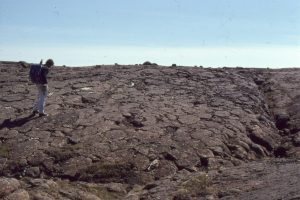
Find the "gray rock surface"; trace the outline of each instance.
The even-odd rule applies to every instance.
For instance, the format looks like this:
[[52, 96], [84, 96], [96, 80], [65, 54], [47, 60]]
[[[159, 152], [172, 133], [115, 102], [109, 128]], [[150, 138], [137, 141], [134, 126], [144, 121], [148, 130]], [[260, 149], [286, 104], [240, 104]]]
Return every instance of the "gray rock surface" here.
[[55, 199], [182, 199], [294, 199], [300, 198], [300, 135], [300, 69], [252, 69], [234, 68], [211, 69], [192, 67], [166, 67], [151, 65], [121, 66], [101, 66], [76, 68], [54, 67], [50, 73], [49, 84], [50, 94], [47, 100], [46, 111], [50, 115], [46, 117], [31, 116], [32, 105], [36, 96], [36, 87], [28, 81], [28, 67], [27, 63], [0, 62], [0, 198]]

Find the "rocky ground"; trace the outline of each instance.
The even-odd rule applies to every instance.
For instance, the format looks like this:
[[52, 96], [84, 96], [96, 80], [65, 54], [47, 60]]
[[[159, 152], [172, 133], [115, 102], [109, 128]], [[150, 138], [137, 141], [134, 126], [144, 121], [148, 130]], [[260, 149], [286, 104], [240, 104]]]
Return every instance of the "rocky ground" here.
[[51, 71], [49, 81], [49, 96], [47, 100], [46, 110], [49, 116], [39, 117], [31, 115], [32, 105], [36, 97], [36, 87], [28, 81], [28, 67], [27, 63], [0, 62], [0, 198], [15, 200], [52, 200], [56, 199], [71, 200], [108, 200], [113, 199], [140, 200], [236, 199], [300, 199], [300, 69], [257, 69], [229, 68], [215, 69], [192, 67], [165, 67], [153, 65], [115, 66], [101, 66], [77, 68], [55, 67]]

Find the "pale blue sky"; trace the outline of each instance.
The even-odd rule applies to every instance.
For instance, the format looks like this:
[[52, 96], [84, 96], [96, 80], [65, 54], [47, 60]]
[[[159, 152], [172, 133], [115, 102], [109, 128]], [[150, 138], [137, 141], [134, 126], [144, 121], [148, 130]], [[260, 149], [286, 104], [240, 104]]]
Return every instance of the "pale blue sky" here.
[[40, 58], [52, 57], [58, 65], [69, 65], [74, 66], [104, 64], [132, 64], [141, 63], [147, 60], [164, 65], [175, 63], [182, 65], [199, 65], [216, 67], [227, 66], [262, 67], [300, 67], [300, 0], [294, 0], [172, 0], [113, 0], [109, 1], [97, 0], [28, 0], [24, 1], [16, 0], [0, 0], [0, 60], [24, 60], [30, 62], [38, 62]]

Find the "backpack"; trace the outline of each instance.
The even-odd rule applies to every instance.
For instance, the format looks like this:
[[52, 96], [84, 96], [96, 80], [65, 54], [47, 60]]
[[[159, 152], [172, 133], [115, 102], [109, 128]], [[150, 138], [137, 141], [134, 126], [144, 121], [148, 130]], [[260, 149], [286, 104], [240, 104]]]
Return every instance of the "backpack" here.
[[42, 65], [40, 64], [32, 64], [30, 67], [29, 77], [30, 77], [31, 82], [37, 84], [41, 83], [42, 77]]

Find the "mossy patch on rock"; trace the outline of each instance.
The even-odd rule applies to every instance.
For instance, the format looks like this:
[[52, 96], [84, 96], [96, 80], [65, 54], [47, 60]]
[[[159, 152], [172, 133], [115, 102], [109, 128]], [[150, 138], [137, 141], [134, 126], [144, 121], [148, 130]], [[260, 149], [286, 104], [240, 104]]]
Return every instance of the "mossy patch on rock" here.
[[206, 173], [202, 173], [200, 174], [195, 176], [187, 180], [180, 184], [179, 188], [176, 192], [174, 198], [175, 199], [180, 199], [182, 200], [187, 198], [190, 196], [192, 196], [207, 195], [212, 193], [211, 182], [211, 181], [207, 174]]
[[11, 149], [8, 145], [2, 144], [0, 146], [0, 157], [8, 158], [10, 153]]
[[132, 164], [128, 163], [103, 163], [99, 162], [93, 164], [85, 169], [84, 172], [80, 172], [80, 180], [97, 182], [102, 183], [114, 182], [125, 183], [135, 183], [139, 182], [139, 178], [138, 180], [137, 175], [134, 171], [134, 168]]

